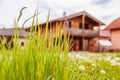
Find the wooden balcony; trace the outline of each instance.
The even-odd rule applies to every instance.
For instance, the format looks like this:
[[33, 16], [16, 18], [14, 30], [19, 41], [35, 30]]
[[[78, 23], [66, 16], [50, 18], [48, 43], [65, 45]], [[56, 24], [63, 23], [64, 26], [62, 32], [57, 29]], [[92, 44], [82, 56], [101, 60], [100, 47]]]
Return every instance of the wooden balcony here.
[[98, 35], [98, 31], [90, 30], [86, 30], [86, 28], [83, 32], [82, 29], [67, 29], [67, 33], [71, 35], [72, 36], [77, 36], [82, 37], [84, 35], [85, 38], [91, 38], [99, 36]]

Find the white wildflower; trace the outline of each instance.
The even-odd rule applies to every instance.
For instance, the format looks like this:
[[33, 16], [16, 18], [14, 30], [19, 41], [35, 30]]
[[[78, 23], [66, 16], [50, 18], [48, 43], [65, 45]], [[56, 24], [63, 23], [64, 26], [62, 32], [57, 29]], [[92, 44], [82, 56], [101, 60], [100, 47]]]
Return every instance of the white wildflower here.
[[94, 64], [91, 64], [91, 66], [96, 67], [96, 64], [92, 63]]
[[111, 60], [111, 65], [114, 66], [115, 66], [117, 62], [115, 60]]
[[115, 61], [119, 61], [120, 59], [119, 57], [115, 57], [114, 59]]
[[90, 70], [94, 71], [96, 69], [93, 68]]
[[77, 54], [76, 53], [75, 58], [80, 58], [80, 56], [81, 55]]
[[85, 66], [83, 65], [81, 66], [79, 66], [79, 70], [85, 70]]
[[105, 70], [101, 69], [103, 70], [100, 70], [100, 73], [105, 74], [106, 73]]
[[111, 61], [112, 57], [110, 56], [108, 56], [104, 59], [107, 61]]
[[115, 60], [111, 60], [111, 65], [113, 66], [117, 66], [115, 65], [119, 66], [120, 64], [120, 62], [119, 62]]
[[103, 59], [99, 57], [98, 60], [101, 61]]

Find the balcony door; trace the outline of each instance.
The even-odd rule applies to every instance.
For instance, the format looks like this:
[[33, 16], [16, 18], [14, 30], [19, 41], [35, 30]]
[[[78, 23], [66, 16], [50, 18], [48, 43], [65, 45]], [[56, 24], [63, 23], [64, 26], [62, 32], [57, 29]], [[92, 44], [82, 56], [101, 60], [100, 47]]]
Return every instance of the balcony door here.
[[[89, 47], [89, 40], [88, 39], [84, 39], [84, 50], [87, 51], [88, 51]], [[82, 51], [83, 50], [83, 46], [81, 45], [83, 45], [82, 38], [80, 38], [79, 41], [79, 50]]]
[[85, 49], [84, 47], [85, 51], [87, 51], [89, 50], [89, 41], [90, 40], [86, 39], [84, 41], [84, 45]]

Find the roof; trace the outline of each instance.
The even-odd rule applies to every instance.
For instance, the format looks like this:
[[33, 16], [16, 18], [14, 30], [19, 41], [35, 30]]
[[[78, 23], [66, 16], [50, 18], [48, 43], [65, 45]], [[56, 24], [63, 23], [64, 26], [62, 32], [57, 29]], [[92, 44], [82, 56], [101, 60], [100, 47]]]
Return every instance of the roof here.
[[[91, 19], [97, 23], [99, 23], [101, 25], [105, 25], [105, 24], [91, 15], [85, 11], [81, 11], [81, 12], [76, 13], [66, 16], [52, 20], [49, 21], [49, 22], [62, 21], [73, 18], [75, 17], [84, 15], [84, 14]], [[41, 23], [44, 24], [46, 23]]]
[[103, 37], [110, 38], [110, 31], [108, 30], [103, 30], [101, 31], [100, 32], [100, 37]]
[[[15, 36], [14, 35], [14, 29], [12, 28], [10, 29], [0, 29], [0, 36], [11, 37]], [[23, 37], [28, 36], [28, 33], [26, 31], [19, 29], [18, 30], [19, 37]]]
[[115, 29], [120, 29], [120, 17], [115, 20], [104, 29], [108, 30]]

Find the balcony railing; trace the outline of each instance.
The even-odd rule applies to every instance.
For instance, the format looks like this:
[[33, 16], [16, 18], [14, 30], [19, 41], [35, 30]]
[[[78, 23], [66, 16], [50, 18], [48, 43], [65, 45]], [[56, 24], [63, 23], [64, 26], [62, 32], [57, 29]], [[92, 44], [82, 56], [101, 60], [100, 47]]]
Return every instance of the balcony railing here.
[[69, 35], [78, 36], [83, 36], [84, 34], [84, 37], [91, 38], [99, 36], [98, 35], [98, 31], [90, 30], [86, 30], [85, 28], [83, 32], [82, 29], [67, 29], [67, 33], [71, 34]]

